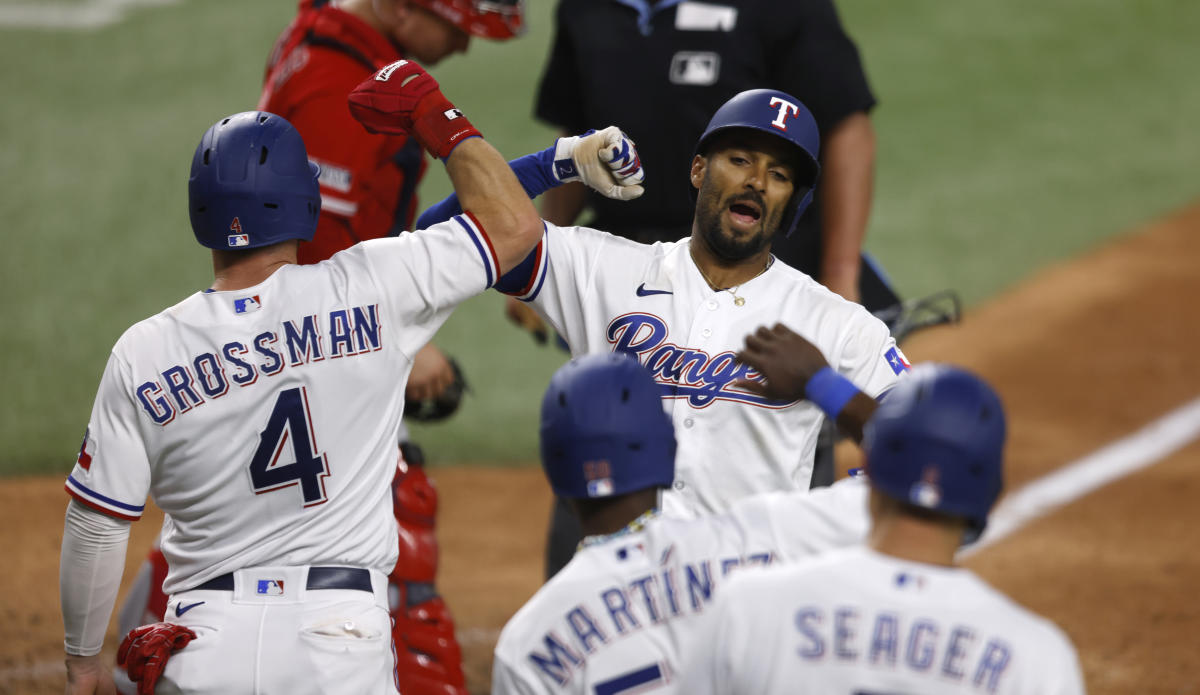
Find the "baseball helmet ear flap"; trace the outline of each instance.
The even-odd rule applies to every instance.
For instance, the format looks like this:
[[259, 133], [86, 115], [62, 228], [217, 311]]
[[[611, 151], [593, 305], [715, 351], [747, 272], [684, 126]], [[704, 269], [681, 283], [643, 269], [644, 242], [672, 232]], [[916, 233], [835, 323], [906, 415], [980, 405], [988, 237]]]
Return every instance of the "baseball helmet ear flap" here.
[[[715, 112], [695, 148], [694, 155], [704, 155], [718, 136], [732, 129], [747, 129], [759, 131], [780, 138], [789, 144], [794, 155], [793, 164], [796, 170], [796, 191], [790, 204], [790, 211], [782, 221], [780, 229], [787, 237], [793, 233], [800, 218], [811, 203], [820, 170], [818, 161], [820, 141], [819, 129], [813, 116], [801, 101], [784, 92], [768, 89], [756, 89], [741, 92], [730, 99]], [[694, 200], [697, 189], [688, 185]]]
[[208, 129], [194, 152], [189, 180], [189, 214], [194, 234], [199, 243], [212, 249], [245, 249], [261, 247], [290, 239], [311, 240], [315, 232], [321, 203], [318, 180], [319, 167], [308, 160], [302, 138], [293, 126], [280, 116], [265, 112], [243, 112], [222, 119]]
[[871, 486], [894, 500], [967, 520], [968, 526], [965, 542], [974, 542], [986, 527], [988, 514], [1001, 492], [1003, 476], [1002, 466], [1006, 429], [1005, 411], [997, 394], [985, 381], [966, 371], [949, 365], [924, 364], [914, 367], [887, 396], [864, 428], [863, 447], [866, 454], [866, 467]]
[[671, 421], [663, 409], [660, 389], [648, 370], [633, 357], [624, 353], [590, 354], [571, 360], [554, 374], [542, 402], [540, 435], [542, 465], [552, 488], [558, 496], [571, 499], [609, 497], [649, 488], [666, 487], [673, 481], [676, 444]]

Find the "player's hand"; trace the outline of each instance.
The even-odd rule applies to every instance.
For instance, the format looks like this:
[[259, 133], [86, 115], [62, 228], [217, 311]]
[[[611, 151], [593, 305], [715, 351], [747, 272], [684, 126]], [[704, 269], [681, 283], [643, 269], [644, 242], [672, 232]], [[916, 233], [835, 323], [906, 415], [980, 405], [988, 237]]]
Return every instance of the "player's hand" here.
[[738, 361], [754, 369], [766, 379], [762, 382], [743, 379], [736, 382], [735, 386], [767, 398], [791, 402], [805, 397], [805, 388], [810, 378], [819, 370], [828, 366], [828, 362], [816, 346], [781, 323], [777, 323], [771, 329], [764, 326], [747, 336], [744, 348], [735, 355]]
[[99, 655], [87, 656], [68, 655], [65, 659], [67, 674], [67, 679], [65, 691], [66, 695], [118, 695], [111, 673], [103, 663]]
[[124, 639], [118, 649], [117, 658], [118, 665], [124, 666], [129, 678], [138, 685], [137, 695], [153, 695], [158, 678], [162, 675], [168, 660], [172, 654], [186, 646], [196, 635], [191, 629], [177, 624], [161, 622], [134, 628]]
[[413, 358], [413, 366], [405, 390], [405, 401], [419, 401], [436, 398], [454, 381], [454, 371], [445, 354], [430, 342], [420, 349]]
[[520, 301], [513, 297], [507, 297], [505, 307], [505, 313], [508, 319], [523, 329], [531, 333], [536, 343], [543, 346], [547, 341], [549, 332], [545, 323], [537, 313], [526, 303]]
[[445, 158], [460, 141], [481, 134], [441, 92], [437, 81], [414, 61], [405, 59], [397, 61], [381, 69], [358, 85], [348, 97], [351, 114], [371, 133], [410, 134], [427, 150], [439, 158]]
[[617, 126], [610, 126], [600, 131], [592, 132], [584, 135], [560, 138], [556, 143], [554, 159], [554, 175], [561, 182], [581, 181], [590, 188], [609, 198], [621, 200], [631, 200], [643, 194], [644, 171], [634, 144]]

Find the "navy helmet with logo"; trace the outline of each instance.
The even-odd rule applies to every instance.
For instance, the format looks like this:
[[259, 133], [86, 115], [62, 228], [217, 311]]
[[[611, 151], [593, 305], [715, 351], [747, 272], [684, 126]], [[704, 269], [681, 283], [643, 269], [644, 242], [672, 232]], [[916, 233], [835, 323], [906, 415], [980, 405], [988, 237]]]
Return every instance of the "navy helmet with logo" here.
[[988, 514], [1001, 492], [1003, 475], [1002, 469], [1006, 427], [1005, 411], [998, 395], [985, 381], [961, 368], [933, 363], [918, 365], [892, 389], [864, 428], [863, 446], [870, 485], [892, 499], [968, 520], [967, 543], [976, 539], [986, 526]]
[[318, 185], [319, 167], [307, 159], [306, 150], [299, 132], [282, 117], [266, 112], [242, 112], [222, 119], [207, 130], [194, 152], [189, 181], [189, 212], [193, 231], [199, 243], [213, 249], [251, 249], [290, 239], [311, 240], [315, 232], [321, 203]]
[[542, 402], [540, 431], [542, 465], [552, 488], [558, 496], [571, 499], [606, 497], [670, 485], [674, 478], [676, 442], [671, 421], [663, 409], [660, 388], [648, 370], [631, 355], [617, 352], [588, 355], [571, 360], [554, 374]]
[[801, 101], [784, 92], [770, 89], [755, 89], [741, 92], [730, 99], [715, 112], [695, 148], [695, 154], [704, 155], [711, 144], [719, 135], [733, 129], [751, 129], [777, 137], [791, 145], [795, 154], [794, 162], [796, 169], [795, 192], [789, 204], [789, 209], [781, 223], [781, 229], [788, 237], [793, 233], [803, 213], [811, 203], [820, 169], [818, 162], [820, 141], [818, 126], [813, 116]]

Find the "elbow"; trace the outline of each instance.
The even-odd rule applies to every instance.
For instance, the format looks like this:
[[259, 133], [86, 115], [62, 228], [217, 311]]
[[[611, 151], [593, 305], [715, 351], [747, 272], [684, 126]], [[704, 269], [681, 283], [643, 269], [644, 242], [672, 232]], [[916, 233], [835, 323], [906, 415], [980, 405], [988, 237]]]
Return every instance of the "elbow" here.
[[508, 222], [512, 231], [512, 238], [521, 246], [533, 248], [541, 238], [543, 230], [543, 222], [539, 214], [530, 201], [526, 198], [523, 205], [517, 205], [511, 210]]

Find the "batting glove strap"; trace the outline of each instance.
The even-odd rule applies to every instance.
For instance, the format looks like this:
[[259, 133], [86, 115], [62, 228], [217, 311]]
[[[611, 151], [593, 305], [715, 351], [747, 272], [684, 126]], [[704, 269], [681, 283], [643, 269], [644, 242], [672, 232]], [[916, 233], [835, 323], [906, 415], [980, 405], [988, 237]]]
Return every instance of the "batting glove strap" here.
[[481, 134], [453, 104], [438, 92], [435, 97], [428, 98], [419, 108], [415, 116], [412, 134], [427, 151], [440, 159], [448, 157], [455, 147], [471, 137], [481, 137]]

